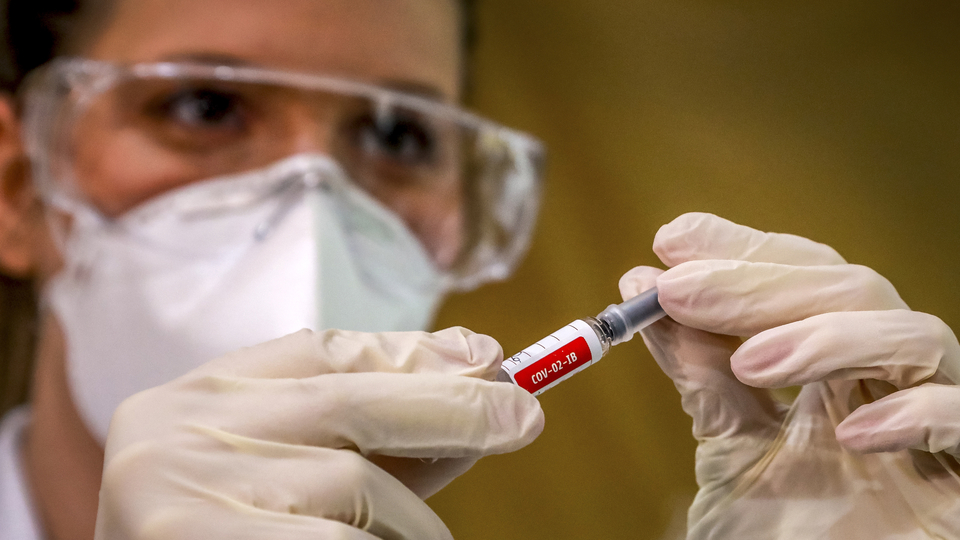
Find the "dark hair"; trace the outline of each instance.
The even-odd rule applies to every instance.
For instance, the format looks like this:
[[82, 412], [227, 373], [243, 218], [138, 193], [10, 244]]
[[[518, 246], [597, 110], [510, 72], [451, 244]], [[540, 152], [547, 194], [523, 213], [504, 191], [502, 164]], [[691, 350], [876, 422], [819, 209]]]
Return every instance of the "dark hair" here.
[[14, 91], [19, 85], [26, 73], [48, 61], [60, 51], [71, 34], [82, 7], [80, 0], [6, 0], [4, 8], [3, 32], [6, 42], [0, 62], [0, 83], [6, 91]]
[[[16, 92], [27, 73], [75, 46], [90, 27], [100, 21], [99, 17], [104, 16], [113, 0], [0, 0], [0, 34], [5, 42], [0, 43], [0, 91]], [[27, 400], [32, 374], [39, 324], [37, 287], [33, 280], [7, 276], [0, 274], [0, 415]], [[475, 13], [475, 0], [457, 0], [460, 10], [461, 39], [464, 58], [464, 90], [468, 93], [470, 85], [470, 66], [476, 38]]]
[[[28, 72], [45, 63], [77, 42], [80, 33], [108, 9], [113, 0], [0, 0], [3, 6], [0, 16], [0, 29], [7, 43], [0, 44], [0, 89], [13, 93]], [[472, 53], [476, 42], [476, 0], [456, 0], [460, 11], [461, 43], [464, 56], [464, 81], [468, 84]]]

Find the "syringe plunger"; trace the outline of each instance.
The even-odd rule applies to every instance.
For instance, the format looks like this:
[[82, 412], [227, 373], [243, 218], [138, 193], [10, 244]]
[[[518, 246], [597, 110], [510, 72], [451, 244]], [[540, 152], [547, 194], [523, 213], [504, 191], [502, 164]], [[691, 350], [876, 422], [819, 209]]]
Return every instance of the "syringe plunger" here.
[[636, 332], [662, 318], [665, 314], [658, 301], [658, 289], [653, 288], [618, 305], [613, 303], [596, 317], [608, 325], [611, 331], [611, 340], [610, 345], [615, 345], [630, 340]]

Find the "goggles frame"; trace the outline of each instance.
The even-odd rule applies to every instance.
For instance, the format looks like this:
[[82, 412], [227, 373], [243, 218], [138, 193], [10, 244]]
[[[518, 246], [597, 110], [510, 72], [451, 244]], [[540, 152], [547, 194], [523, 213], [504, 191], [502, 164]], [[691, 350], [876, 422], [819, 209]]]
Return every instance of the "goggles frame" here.
[[29, 74], [20, 92], [23, 108], [23, 138], [33, 169], [33, 180], [46, 204], [59, 208], [82, 206], [96, 208], [83, 195], [72, 178], [54, 178], [52, 163], [58, 150], [51, 143], [58, 135], [58, 127], [74, 122], [91, 102], [117, 85], [129, 80], [150, 79], [168, 80], [205, 79], [227, 83], [245, 83], [293, 88], [299, 90], [325, 92], [368, 100], [377, 107], [399, 107], [458, 125], [476, 133], [476, 145], [495, 145], [497, 151], [506, 153], [513, 170], [502, 173], [503, 179], [479, 178], [490, 181], [476, 187], [479, 208], [475, 236], [454, 268], [443, 271], [452, 290], [472, 290], [486, 282], [502, 280], [509, 276], [529, 247], [541, 199], [544, 150], [542, 143], [530, 135], [504, 126], [454, 105], [418, 95], [334, 76], [245, 65], [221, 65], [191, 61], [135, 63], [129, 65], [77, 57], [62, 57], [47, 63]]

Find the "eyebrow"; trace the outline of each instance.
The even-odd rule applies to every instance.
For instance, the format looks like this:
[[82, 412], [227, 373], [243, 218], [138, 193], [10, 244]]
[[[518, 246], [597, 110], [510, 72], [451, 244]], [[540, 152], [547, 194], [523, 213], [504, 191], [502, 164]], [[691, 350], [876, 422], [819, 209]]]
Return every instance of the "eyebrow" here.
[[[376, 86], [437, 101], [452, 101], [456, 99], [447, 96], [437, 87], [428, 83], [410, 80], [387, 79], [373, 82]], [[260, 65], [232, 55], [217, 53], [179, 53], [165, 56], [159, 61], [166, 62], [190, 62], [213, 65], [220, 65], [236, 67], [265, 67]]]

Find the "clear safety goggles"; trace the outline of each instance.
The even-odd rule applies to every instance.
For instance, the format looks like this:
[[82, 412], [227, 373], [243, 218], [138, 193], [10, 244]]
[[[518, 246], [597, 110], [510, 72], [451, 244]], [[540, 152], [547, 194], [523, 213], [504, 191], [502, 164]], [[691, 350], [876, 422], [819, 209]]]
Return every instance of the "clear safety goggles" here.
[[[256, 67], [169, 62], [122, 65], [77, 57], [53, 60], [30, 75], [24, 89], [24, 137], [41, 194], [52, 207], [86, 206], [111, 221], [127, 210], [110, 194], [127, 190], [156, 194], [192, 183], [265, 168], [290, 155], [307, 152], [328, 154], [342, 169], [351, 182], [396, 214], [432, 255], [435, 265], [448, 278], [450, 288], [465, 290], [507, 276], [525, 252], [531, 237], [539, 202], [542, 147], [535, 139], [452, 106], [421, 96], [340, 78]], [[237, 204], [238, 197], [223, 197], [223, 205]], [[283, 196], [267, 189], [262, 197]]]

